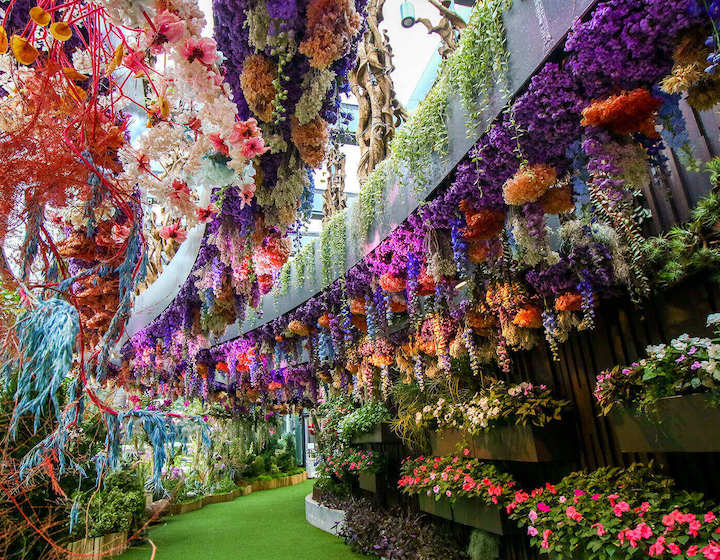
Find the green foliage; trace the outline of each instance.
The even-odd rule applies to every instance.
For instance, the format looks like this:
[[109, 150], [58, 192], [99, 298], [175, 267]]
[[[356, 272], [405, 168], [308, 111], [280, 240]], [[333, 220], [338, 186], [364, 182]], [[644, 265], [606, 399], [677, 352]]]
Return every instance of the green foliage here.
[[245, 475], [251, 477], [256, 477], [261, 475], [266, 472], [265, 459], [261, 456], [256, 456], [248, 466]]
[[278, 295], [283, 295], [287, 294], [289, 288], [290, 280], [290, 275], [291, 271], [289, 261], [283, 265], [280, 272], [277, 291]]
[[448, 81], [445, 76], [441, 76], [412, 116], [396, 133], [391, 145], [392, 156], [401, 168], [400, 179], [401, 183], [407, 186], [408, 181], [412, 181], [412, 185], [416, 193], [422, 193], [430, 180], [430, 173], [433, 163], [433, 154], [443, 157], [448, 154], [449, 146], [449, 138], [447, 126], [448, 86]]
[[384, 403], [377, 401], [371, 401], [364, 404], [344, 417], [339, 425], [340, 437], [346, 441], [350, 441], [354, 436], [366, 433], [372, 432], [378, 424], [388, 421], [391, 418], [388, 410]]
[[323, 285], [327, 286], [333, 281], [333, 273], [340, 275], [345, 274], [346, 254], [346, 230], [345, 219], [347, 211], [344, 209], [334, 215], [323, 227], [320, 235], [321, 253], [321, 274]]
[[[665, 234], [647, 239], [642, 246], [643, 255], [653, 273], [650, 281], [661, 287], [668, 287], [676, 284], [688, 277], [700, 274], [714, 282], [720, 282], [720, 194], [711, 191], [691, 212], [691, 219], [687, 224], [675, 226]], [[716, 188], [720, 179], [720, 158], [715, 158], [706, 165], [713, 183]]]
[[506, 46], [506, 35], [503, 20], [503, 14], [511, 5], [511, 0], [489, 0], [475, 3], [467, 28], [461, 34], [458, 48], [447, 59], [441, 72], [448, 77], [451, 90], [459, 92], [464, 106], [474, 120], [478, 120], [481, 112], [487, 108], [492, 90], [499, 83], [505, 96], [509, 95], [507, 80], [509, 56]]
[[715, 325], [715, 339], [691, 337], [685, 333], [667, 344], [647, 347], [648, 356], [628, 367], [617, 366], [600, 374], [594, 393], [603, 414], [609, 413], [616, 404], [622, 403], [624, 406], [642, 411], [651, 411], [659, 398], [677, 395], [709, 392], [715, 400], [720, 399], [720, 368], [717, 363], [720, 358], [720, 315], [715, 314], [708, 317], [708, 326]]
[[499, 541], [497, 536], [479, 529], [473, 529], [467, 551], [468, 555], [471, 560], [494, 560], [498, 558], [500, 554], [499, 545]]
[[88, 537], [97, 537], [116, 532], [130, 531], [141, 525], [145, 517], [145, 500], [143, 486], [136, 474], [130, 471], [119, 471], [108, 474], [104, 481], [104, 485], [96, 494], [94, 489], [73, 494], [73, 499], [79, 504], [80, 512], [78, 522], [73, 532], [74, 537], [81, 538], [85, 536], [85, 516], [89, 502], [89, 524]]
[[293, 260], [296, 268], [296, 280], [298, 286], [303, 286], [308, 279], [312, 279], [314, 277], [315, 269], [315, 245], [316, 241], [312, 239], [312, 241], [303, 246]]
[[384, 191], [388, 178], [393, 171], [393, 159], [387, 159], [376, 166], [359, 192], [357, 203], [353, 206], [352, 221], [352, 230], [357, 244], [362, 247], [365, 241], [371, 226], [377, 219], [379, 214], [384, 206]]

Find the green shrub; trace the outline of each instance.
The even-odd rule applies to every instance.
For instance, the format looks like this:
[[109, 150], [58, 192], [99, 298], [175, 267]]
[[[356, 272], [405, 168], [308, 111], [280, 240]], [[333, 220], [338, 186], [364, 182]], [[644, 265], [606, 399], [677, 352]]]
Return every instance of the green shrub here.
[[74, 538], [81, 538], [85, 536], [85, 511], [90, 501], [88, 537], [97, 537], [117, 532], [130, 531], [142, 524], [145, 518], [145, 499], [143, 486], [133, 472], [123, 471], [114, 473], [110, 473], [105, 479], [104, 486], [96, 494], [94, 490], [82, 492], [77, 492], [72, 496], [78, 504], [80, 509], [78, 520], [73, 532]]
[[247, 475], [251, 477], [258, 477], [266, 472], [265, 459], [261, 456], [256, 456], [249, 465], [247, 471]]

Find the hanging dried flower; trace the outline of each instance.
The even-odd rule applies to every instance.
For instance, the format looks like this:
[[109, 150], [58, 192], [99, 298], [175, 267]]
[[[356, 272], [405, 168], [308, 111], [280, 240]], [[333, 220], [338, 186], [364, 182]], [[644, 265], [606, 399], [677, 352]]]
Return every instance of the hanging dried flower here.
[[380, 276], [379, 281], [380, 286], [384, 291], [393, 293], [400, 292], [404, 291], [406, 286], [406, 280], [399, 276], [395, 275], [391, 273], [385, 273]]
[[557, 179], [557, 174], [554, 168], [546, 164], [538, 164], [527, 167], [523, 167], [519, 169], [515, 175], [504, 184], [503, 189], [503, 197], [506, 203], [510, 205], [520, 205], [536, 201], [545, 194], [549, 187], [555, 183]]
[[528, 305], [520, 309], [513, 319], [513, 323], [519, 327], [537, 329], [542, 327], [542, 318], [540, 309], [532, 305]]
[[495, 210], [483, 209], [478, 212], [466, 214], [467, 227], [462, 230], [462, 237], [468, 240], [475, 241], [482, 241], [489, 240], [498, 236], [502, 231], [504, 227], [506, 216], [504, 212]]
[[558, 188], [550, 188], [538, 201], [545, 213], [556, 215], [568, 212], [575, 208], [571, 186], [566, 186]]
[[320, 166], [325, 159], [327, 142], [329, 138], [328, 123], [318, 116], [307, 124], [301, 125], [296, 117], [292, 115], [291, 120], [291, 131], [292, 139], [298, 150], [303, 161], [311, 167], [316, 168]]
[[580, 311], [582, 307], [582, 297], [579, 293], [573, 292], [567, 292], [557, 297], [555, 301], [555, 311]]
[[13, 35], [11, 39], [11, 47], [14, 55], [18, 62], [24, 65], [32, 65], [39, 56], [39, 51], [26, 39], [17, 35]]
[[355, 9], [355, 3], [351, 0], [309, 0], [306, 11], [307, 21], [305, 33], [305, 38], [299, 46], [299, 51], [310, 59], [311, 66], [320, 69], [324, 69], [347, 53], [350, 48], [352, 39], [360, 29], [362, 19]]
[[273, 117], [273, 104], [276, 94], [274, 82], [277, 78], [277, 66], [272, 60], [261, 54], [254, 54], [245, 59], [240, 78], [243, 94], [247, 101], [249, 107], [257, 117], [266, 122], [270, 122]]
[[72, 31], [68, 23], [62, 21], [60, 22], [55, 22], [50, 25], [50, 32], [56, 40], [63, 42], [68, 41], [72, 36]]
[[647, 89], [639, 88], [628, 93], [612, 96], [603, 100], [595, 101], [582, 112], [583, 117], [582, 126], [593, 126], [602, 127], [620, 134], [628, 134], [639, 132], [651, 138], [657, 138], [658, 134], [655, 129], [656, 123], [655, 114], [662, 104], [661, 100], [654, 98]]

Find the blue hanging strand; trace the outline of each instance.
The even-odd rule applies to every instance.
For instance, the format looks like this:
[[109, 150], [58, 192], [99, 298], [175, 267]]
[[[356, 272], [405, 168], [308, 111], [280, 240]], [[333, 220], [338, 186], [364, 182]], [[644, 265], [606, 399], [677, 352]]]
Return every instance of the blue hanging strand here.
[[19, 419], [26, 414], [34, 414], [34, 431], [38, 428], [49, 400], [54, 407], [56, 418], [60, 420], [61, 410], [58, 394], [65, 379], [72, 367], [74, 342], [79, 330], [79, 317], [76, 309], [63, 300], [53, 298], [42, 302], [33, 310], [22, 316], [18, 321], [16, 328], [19, 343], [20, 357], [16, 363], [18, 373], [17, 388], [14, 397], [16, 404], [10, 424], [10, 430], [12, 437], [16, 436]]

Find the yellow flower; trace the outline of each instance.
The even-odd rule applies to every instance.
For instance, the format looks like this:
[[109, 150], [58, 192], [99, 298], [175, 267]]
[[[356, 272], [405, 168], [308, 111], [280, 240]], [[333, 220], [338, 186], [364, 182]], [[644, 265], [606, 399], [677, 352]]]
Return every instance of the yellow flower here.
[[106, 75], [110, 75], [113, 71], [121, 65], [123, 59], [124, 53], [124, 49], [122, 44], [119, 44], [116, 48], [114, 52], [113, 58], [110, 62], [106, 70]]
[[87, 98], [87, 92], [81, 87], [74, 84], [69, 84], [67, 88], [67, 93], [68, 91], [69, 96], [77, 101], [82, 102]]
[[170, 113], [169, 104], [167, 99], [164, 95], [159, 98], [159, 111], [161, 115], [164, 119], [168, 118]]
[[29, 65], [35, 62], [39, 55], [39, 51], [24, 38], [14, 34], [11, 39], [11, 48], [16, 59], [22, 64]]
[[64, 75], [69, 79], [73, 81], [83, 81], [89, 78], [85, 75], [79, 72], [73, 67], [64, 67], [63, 70]]
[[1, 25], [0, 27], [0, 55], [4, 54], [7, 52], [8, 48], [8, 40], [6, 31]]
[[50, 31], [53, 36], [58, 40], [63, 42], [69, 40], [72, 35], [72, 31], [69, 25], [65, 22], [61, 21], [62, 22], [56, 22], [50, 25]]
[[38, 25], [42, 27], [46, 26], [51, 22], [51, 17], [49, 13], [39, 6], [34, 6], [29, 12], [30, 16], [34, 22]]

